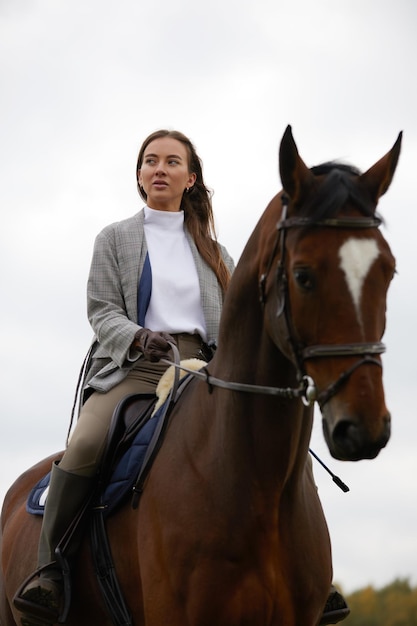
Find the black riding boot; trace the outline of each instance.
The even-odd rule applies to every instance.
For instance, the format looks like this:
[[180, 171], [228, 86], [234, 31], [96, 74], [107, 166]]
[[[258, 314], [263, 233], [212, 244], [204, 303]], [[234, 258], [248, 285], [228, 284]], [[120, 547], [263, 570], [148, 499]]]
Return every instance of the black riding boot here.
[[[40, 536], [38, 554], [38, 567], [43, 568], [38, 575], [32, 578], [20, 593], [16, 594], [13, 601], [16, 608], [23, 613], [22, 626], [50, 626], [56, 622], [61, 612], [63, 603], [63, 579], [61, 570], [56, 561], [55, 549], [78, 514], [90, 494], [96, 481], [95, 477], [81, 476], [64, 471], [55, 463], [52, 468], [49, 490], [45, 508], [43, 522]], [[65, 555], [70, 563], [77, 551], [82, 537], [77, 534], [77, 538], [73, 538]]]
[[319, 626], [323, 626], [331, 624], [335, 624], [345, 619], [350, 614], [350, 610], [343, 596], [338, 592], [336, 588], [332, 585]]

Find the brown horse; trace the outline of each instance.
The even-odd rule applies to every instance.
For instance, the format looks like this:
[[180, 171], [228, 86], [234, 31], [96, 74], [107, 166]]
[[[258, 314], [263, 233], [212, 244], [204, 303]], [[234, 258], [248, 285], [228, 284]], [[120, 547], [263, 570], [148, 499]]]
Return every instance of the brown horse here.
[[[313, 626], [319, 623], [332, 579], [331, 551], [328, 531], [308, 459], [314, 399], [322, 410], [325, 437], [334, 458], [352, 460], [375, 457], [390, 437], [390, 416], [385, 405], [381, 363], [387, 290], [394, 272], [394, 258], [378, 227], [380, 221], [374, 212], [379, 198], [389, 187], [399, 158], [401, 135], [388, 154], [362, 175], [355, 168], [333, 163], [309, 169], [301, 159], [288, 126], [280, 146], [280, 172], [284, 190], [272, 199], [250, 238], [234, 274], [226, 297], [219, 335], [219, 347], [206, 372], [206, 381], [197, 377], [187, 387], [171, 415], [164, 442], [150, 471], [137, 510], [127, 503], [106, 522], [120, 585], [136, 626]], [[25, 513], [25, 501], [31, 486], [51, 468], [51, 458], [28, 471], [10, 488], [3, 507], [0, 618], [1, 626], [21, 624], [11, 601], [19, 585], [35, 566], [40, 519]], [[99, 592], [86, 539], [74, 575], [74, 595], [68, 619], [68, 626], [106, 626], [111, 624]]]

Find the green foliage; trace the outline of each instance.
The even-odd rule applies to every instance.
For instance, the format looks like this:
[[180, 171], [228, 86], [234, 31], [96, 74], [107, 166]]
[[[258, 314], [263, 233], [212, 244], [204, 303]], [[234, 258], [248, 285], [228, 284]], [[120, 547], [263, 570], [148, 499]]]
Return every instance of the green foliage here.
[[367, 587], [357, 591], [345, 597], [352, 613], [343, 621], [343, 625], [350, 626], [417, 626], [417, 588], [412, 588], [408, 579], [395, 579], [392, 583], [376, 591], [373, 587]]

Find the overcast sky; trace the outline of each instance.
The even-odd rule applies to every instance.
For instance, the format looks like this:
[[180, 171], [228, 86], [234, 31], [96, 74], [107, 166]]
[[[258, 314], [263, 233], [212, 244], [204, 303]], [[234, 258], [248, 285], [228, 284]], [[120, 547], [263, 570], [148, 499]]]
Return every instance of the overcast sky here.
[[213, 199], [219, 238], [236, 260], [266, 205], [279, 189], [277, 147], [287, 124], [291, 124], [300, 153], [309, 166], [338, 157], [365, 170], [390, 149], [400, 130], [404, 130], [403, 150], [394, 182], [379, 207], [386, 220], [384, 232], [398, 261], [398, 272], [389, 295], [384, 373], [387, 401], [393, 417], [393, 434], [387, 448], [375, 460], [344, 464], [331, 459], [322, 436], [318, 415], [311, 446], [352, 489], [344, 495], [316, 463], [315, 474], [332, 537], [335, 578], [347, 592], [369, 584], [380, 587], [398, 577], [408, 577], [417, 585], [416, 411], [415, 400], [416, 243], [417, 92], [417, 4], [412, 0], [315, 0], [233, 0], [140, 2], [135, 0], [0, 0], [0, 203], [1, 349], [0, 499], [17, 476], [40, 459], [63, 448], [78, 371], [92, 335], [85, 313], [85, 287], [95, 235], [106, 225], [134, 214], [143, 206], [136, 191], [135, 172], [137, 152], [144, 137], [159, 127], [177, 128], [190, 136], [203, 160], [206, 183], [216, 191]]

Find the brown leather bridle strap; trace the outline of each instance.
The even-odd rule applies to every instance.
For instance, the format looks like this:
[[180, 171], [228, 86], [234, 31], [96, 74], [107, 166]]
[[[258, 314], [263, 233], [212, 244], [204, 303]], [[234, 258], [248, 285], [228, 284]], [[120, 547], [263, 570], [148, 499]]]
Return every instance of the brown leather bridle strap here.
[[331, 384], [324, 390], [317, 395], [316, 400], [320, 407], [321, 410], [325, 404], [335, 395], [356, 369], [365, 364], [373, 364], [382, 367], [381, 361], [366, 355], [355, 363], [349, 368], [340, 374], [339, 378]]
[[318, 220], [306, 217], [295, 217], [285, 218], [277, 224], [277, 229], [280, 230], [296, 227], [321, 227], [338, 228], [355, 229], [378, 228], [382, 222], [380, 218], [376, 217], [352, 217], [346, 216], [334, 218], [329, 218]]
[[324, 357], [356, 356], [361, 355], [381, 354], [385, 352], [386, 348], [382, 342], [376, 342], [372, 343], [358, 343], [319, 345], [308, 346], [302, 350], [301, 355], [303, 360]]

